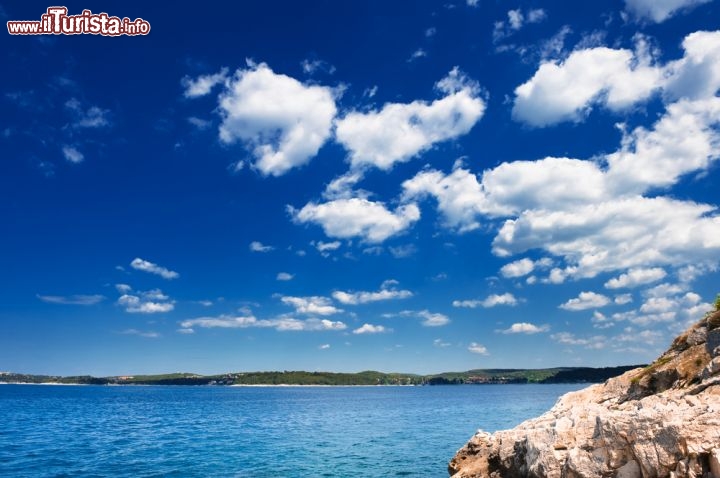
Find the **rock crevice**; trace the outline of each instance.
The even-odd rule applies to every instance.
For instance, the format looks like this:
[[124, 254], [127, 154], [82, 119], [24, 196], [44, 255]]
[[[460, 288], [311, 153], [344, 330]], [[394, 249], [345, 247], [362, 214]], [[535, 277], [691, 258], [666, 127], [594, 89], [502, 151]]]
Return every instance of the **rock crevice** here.
[[720, 478], [720, 312], [715, 312], [697, 323], [677, 338], [666, 352], [648, 367], [632, 370], [616, 378], [561, 397], [552, 409], [539, 417], [524, 422], [513, 429], [489, 433], [479, 430], [449, 463], [449, 474], [455, 478], [553, 478], [587, 478], [602, 477], [625, 478]]

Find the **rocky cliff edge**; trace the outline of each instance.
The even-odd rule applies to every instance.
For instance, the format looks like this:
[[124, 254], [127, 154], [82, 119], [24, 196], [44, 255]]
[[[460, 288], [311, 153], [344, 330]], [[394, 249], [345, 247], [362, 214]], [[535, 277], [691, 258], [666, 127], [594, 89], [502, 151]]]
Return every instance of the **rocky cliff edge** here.
[[553, 408], [538, 418], [529, 420], [510, 430], [499, 431], [493, 434], [478, 431], [449, 463], [449, 473], [454, 478], [500, 477], [504, 478], [541, 477], [593, 478], [600, 477], [633, 478], [666, 477], [720, 478], [720, 310], [710, 314], [676, 338], [669, 350], [648, 367], [632, 370], [616, 378], [561, 397]]

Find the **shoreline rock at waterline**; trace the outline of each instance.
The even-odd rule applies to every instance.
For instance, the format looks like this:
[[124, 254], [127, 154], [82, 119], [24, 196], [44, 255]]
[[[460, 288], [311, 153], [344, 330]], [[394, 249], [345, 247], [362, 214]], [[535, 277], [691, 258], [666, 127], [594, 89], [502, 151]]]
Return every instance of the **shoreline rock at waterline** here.
[[512, 429], [490, 433], [478, 431], [450, 461], [448, 469], [452, 478], [555, 478], [580, 478], [603, 477], [628, 478], [720, 478], [720, 311], [716, 311], [700, 321], [676, 338], [669, 350], [648, 367], [635, 369], [613, 379], [561, 397], [551, 410]]

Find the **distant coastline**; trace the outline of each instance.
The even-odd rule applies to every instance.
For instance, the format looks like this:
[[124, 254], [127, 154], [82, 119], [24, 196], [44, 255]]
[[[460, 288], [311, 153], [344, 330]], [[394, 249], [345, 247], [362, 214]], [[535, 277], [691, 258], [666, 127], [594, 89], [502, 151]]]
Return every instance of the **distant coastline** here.
[[95, 377], [89, 375], [77, 376], [60, 376], [38, 375], [9, 372], [0, 372], [0, 384], [86, 385], [174, 385], [197, 386], [374, 386], [380, 385], [391, 386], [480, 385], [505, 384], [592, 383], [601, 382], [643, 365], [595, 368], [589, 367], [563, 367], [544, 369], [478, 369], [461, 372], [448, 372], [439, 374], [425, 375], [366, 371], [355, 373], [313, 372], [300, 371], [256, 372], [237, 372], [214, 375], [202, 375], [190, 373], [178, 373], [155, 375], [131, 375]]

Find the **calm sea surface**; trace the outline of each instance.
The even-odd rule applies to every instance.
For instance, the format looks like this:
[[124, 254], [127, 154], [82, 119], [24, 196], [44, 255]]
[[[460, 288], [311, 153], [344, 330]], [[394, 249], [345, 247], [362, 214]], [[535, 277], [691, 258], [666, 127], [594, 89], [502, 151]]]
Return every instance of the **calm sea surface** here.
[[0, 476], [19, 477], [165, 477], [386, 477], [390, 476], [445, 477], [448, 460], [479, 427], [489, 431], [511, 427], [550, 408], [560, 395], [581, 385], [509, 385], [406, 387], [201, 387], [0, 385]]

